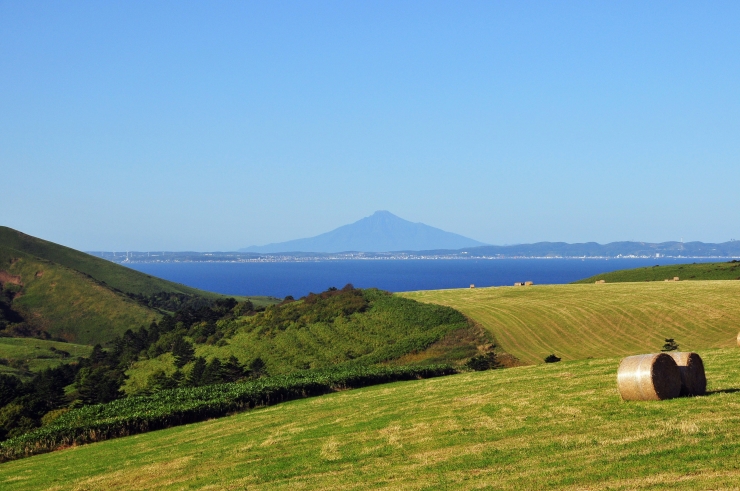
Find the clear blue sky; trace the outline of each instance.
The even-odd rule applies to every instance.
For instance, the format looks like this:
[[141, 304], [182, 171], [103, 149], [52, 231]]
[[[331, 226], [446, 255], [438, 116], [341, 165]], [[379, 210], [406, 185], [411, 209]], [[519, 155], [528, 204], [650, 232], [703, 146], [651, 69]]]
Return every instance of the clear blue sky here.
[[224, 250], [315, 235], [382, 210], [493, 244], [542, 241], [695, 240], [718, 242], [740, 237], [740, 2], [525, 2], [380, 2], [227, 2], [137, 1], [48, 2], [0, 0], [0, 224], [84, 250]]

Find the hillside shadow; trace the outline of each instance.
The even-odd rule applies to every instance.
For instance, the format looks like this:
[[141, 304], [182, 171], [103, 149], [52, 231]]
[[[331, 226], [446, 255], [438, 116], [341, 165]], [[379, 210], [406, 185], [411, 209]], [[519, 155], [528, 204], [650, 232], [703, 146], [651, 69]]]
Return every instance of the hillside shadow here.
[[740, 392], [740, 388], [730, 388], [728, 389], [724, 389], [709, 391], [706, 392], [706, 395], [720, 394], [724, 393], [728, 393], [728, 394]]

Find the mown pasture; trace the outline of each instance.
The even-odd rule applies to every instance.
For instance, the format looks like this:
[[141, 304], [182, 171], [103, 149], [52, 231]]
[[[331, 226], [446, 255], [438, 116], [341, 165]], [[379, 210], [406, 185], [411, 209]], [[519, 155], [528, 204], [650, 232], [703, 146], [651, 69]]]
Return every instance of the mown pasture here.
[[740, 280], [740, 261], [734, 260], [729, 262], [707, 263], [679, 264], [638, 268], [614, 271], [597, 275], [574, 282], [575, 283], [593, 283], [601, 279], [607, 283], [616, 282], [665, 281], [667, 279], [671, 280], [676, 276], [681, 281], [710, 280]]
[[709, 394], [704, 397], [675, 399], [661, 402], [621, 402], [614, 378], [619, 358], [588, 360], [470, 373], [434, 379], [395, 383], [294, 401], [225, 418], [73, 448], [0, 465], [0, 487], [7, 490], [46, 489], [56, 490], [89, 489], [145, 490], [162, 489], [476, 489], [728, 489], [740, 486], [740, 432], [740, 369], [738, 349], [701, 350], [707, 369]]
[[734, 346], [740, 325], [740, 281], [707, 281], [618, 283], [485, 288], [408, 292], [399, 295], [414, 300], [450, 306], [475, 320], [493, 335], [502, 349], [526, 363], [541, 363], [546, 356], [553, 353], [565, 360], [609, 357], [658, 351], [666, 338], [674, 338], [682, 351]]

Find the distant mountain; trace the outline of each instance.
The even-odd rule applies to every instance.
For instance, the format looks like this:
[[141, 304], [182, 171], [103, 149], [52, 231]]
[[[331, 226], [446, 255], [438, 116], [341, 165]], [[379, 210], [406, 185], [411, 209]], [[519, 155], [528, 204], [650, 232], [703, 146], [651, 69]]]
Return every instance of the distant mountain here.
[[349, 251], [368, 252], [413, 251], [439, 249], [457, 249], [481, 246], [486, 244], [468, 238], [420, 223], [414, 223], [398, 217], [387, 211], [377, 211], [372, 215], [353, 223], [314, 237], [240, 249], [241, 252], [272, 253], [285, 252], [307, 252], [332, 253]]

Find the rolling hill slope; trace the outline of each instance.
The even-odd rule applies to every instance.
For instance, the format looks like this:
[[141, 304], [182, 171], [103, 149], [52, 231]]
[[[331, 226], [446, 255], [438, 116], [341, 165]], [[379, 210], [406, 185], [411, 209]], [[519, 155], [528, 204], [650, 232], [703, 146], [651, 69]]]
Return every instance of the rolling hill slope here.
[[433, 379], [383, 385], [290, 402], [229, 417], [55, 452], [0, 465], [0, 486], [5, 490], [68, 489], [162, 490], [195, 489], [506, 489], [587, 489], [598, 490], [657, 489], [735, 489], [740, 481], [740, 434], [735, 430], [740, 422], [740, 376], [736, 348], [702, 352], [709, 382], [708, 396], [656, 402], [620, 402], [614, 376], [620, 359], [590, 360], [465, 374]]
[[[199, 297], [212, 300], [226, 297], [220, 294], [200, 290], [147, 275], [73, 249], [27, 235], [7, 227], [0, 228], [0, 329], [14, 323], [13, 335], [36, 335], [43, 330], [53, 337], [83, 344], [104, 343], [128, 330], [148, 325], [162, 314], [149, 306], [158, 304], [147, 303], [147, 299], [158, 293], [160, 297], [179, 296], [177, 301]], [[274, 304], [278, 300], [265, 297], [251, 297], [252, 302], [257, 306]]]
[[149, 295], [161, 292], [182, 293], [192, 295], [198, 295], [208, 298], [220, 298], [219, 294], [204, 291], [158, 278], [133, 270], [67, 247], [24, 234], [16, 230], [6, 227], [0, 227], [0, 247], [25, 253], [82, 273], [109, 287], [128, 294], [138, 294]]
[[149, 324], [162, 315], [157, 312], [141, 305], [122, 294], [112, 290], [81, 273], [60, 265], [14, 250], [2, 247], [0, 251], [0, 269], [13, 279], [13, 283], [5, 282], [6, 289], [10, 285], [17, 291], [11, 305], [13, 309], [23, 316], [23, 325], [33, 330], [47, 331], [52, 337], [83, 344], [103, 343], [131, 328]]
[[26, 380], [31, 378], [34, 372], [48, 368], [53, 368], [81, 356], [89, 356], [92, 351], [92, 347], [88, 345], [81, 345], [63, 342], [50, 341], [31, 338], [14, 338], [0, 337], [0, 374], [14, 375]]
[[693, 350], [734, 346], [740, 322], [740, 282], [727, 281], [619, 283], [486, 288], [409, 292], [398, 295], [416, 300], [450, 306], [462, 312], [490, 331], [505, 351], [528, 363], [541, 363], [546, 355], [553, 353], [567, 360], [634, 354], [659, 350], [665, 338], [675, 338], [682, 350]]
[[603, 280], [608, 283], [622, 282], [662, 281], [676, 277], [683, 281], [708, 280], [740, 280], [740, 261], [734, 260], [729, 262], [681, 264], [673, 265], [647, 267], [615, 271], [598, 275], [574, 282], [576, 284], [585, 284]]

